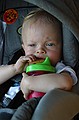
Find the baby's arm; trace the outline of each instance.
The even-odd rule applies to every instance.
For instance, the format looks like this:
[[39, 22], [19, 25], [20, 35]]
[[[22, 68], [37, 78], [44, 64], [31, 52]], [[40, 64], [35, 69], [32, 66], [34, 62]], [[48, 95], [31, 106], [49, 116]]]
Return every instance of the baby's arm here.
[[37, 91], [41, 92], [45, 92], [45, 93], [53, 89], [57, 88], [65, 90], [70, 90], [71, 89], [73, 84], [73, 80], [69, 73], [67, 72], [63, 72], [60, 74], [56, 73], [50, 74], [45, 74], [37, 76], [28, 76], [28, 78], [26, 74], [23, 75], [23, 78], [21, 82], [21, 89], [24, 95], [25, 93], [26, 95], [26, 89]]
[[10, 65], [4, 65], [0, 66], [0, 84], [4, 83], [6, 81], [15, 75], [16, 75], [16, 70], [14, 66], [14, 64]]
[[33, 56], [32, 55], [30, 60], [29, 56], [21, 56], [17, 61], [15, 64], [9, 65], [4, 65], [0, 66], [0, 84], [4, 83], [6, 81], [12, 77], [18, 74], [23, 72], [25, 68], [25, 66], [29, 63], [27, 62], [32, 60], [33, 62], [32, 58], [33, 60]]

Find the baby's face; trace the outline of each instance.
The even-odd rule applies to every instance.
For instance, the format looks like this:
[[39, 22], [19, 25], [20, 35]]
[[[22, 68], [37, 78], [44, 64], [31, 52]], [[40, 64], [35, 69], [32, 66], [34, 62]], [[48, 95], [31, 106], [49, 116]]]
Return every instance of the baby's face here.
[[25, 54], [26, 56], [32, 54], [39, 58], [44, 58], [48, 56], [50, 58], [52, 65], [54, 65], [60, 60], [61, 56], [61, 50], [62, 46], [61, 33], [60, 27], [56, 24], [50, 25], [52, 24], [47, 24], [38, 22], [35, 24], [31, 24], [27, 29], [26, 24], [25, 22], [24, 25], [25, 25], [22, 32], [23, 48], [25, 52]]

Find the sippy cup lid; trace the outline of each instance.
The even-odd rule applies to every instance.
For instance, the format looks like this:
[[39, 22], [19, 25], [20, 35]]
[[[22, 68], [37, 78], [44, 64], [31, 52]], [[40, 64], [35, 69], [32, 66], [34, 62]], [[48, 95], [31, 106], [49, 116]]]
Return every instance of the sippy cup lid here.
[[55, 67], [52, 66], [48, 57], [46, 57], [46, 58], [43, 62], [32, 64], [31, 63], [28, 67], [27, 65], [26, 72], [26, 73], [34, 71], [41, 71], [39, 70], [44, 71], [46, 71], [55, 73], [56, 71]]

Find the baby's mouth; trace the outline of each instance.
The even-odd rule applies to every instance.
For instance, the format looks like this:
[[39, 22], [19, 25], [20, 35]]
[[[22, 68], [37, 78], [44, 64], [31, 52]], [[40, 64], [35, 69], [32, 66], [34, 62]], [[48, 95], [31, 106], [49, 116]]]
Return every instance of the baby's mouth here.
[[36, 60], [40, 60], [43, 59], [44, 61], [45, 58], [40, 57], [36, 57]]
[[40, 58], [36, 57], [36, 60], [28, 64], [34, 64], [44, 62], [45, 58]]

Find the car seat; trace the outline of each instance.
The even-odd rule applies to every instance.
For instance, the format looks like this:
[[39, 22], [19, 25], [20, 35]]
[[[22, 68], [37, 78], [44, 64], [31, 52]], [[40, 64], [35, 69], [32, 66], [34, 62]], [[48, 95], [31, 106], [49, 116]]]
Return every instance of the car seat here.
[[[56, 17], [58, 19], [62, 22], [63, 38], [63, 59], [66, 64], [69, 65], [76, 71], [78, 79], [79, 79], [79, 1], [77, 0], [42, 0], [39, 1], [35, 0], [23, 0], [25, 1], [33, 4], [45, 10]], [[36, 109], [32, 118], [32, 120], [65, 120], [69, 120], [73, 119], [78, 120], [78, 117], [74, 117], [79, 113], [79, 80], [78, 83], [73, 87], [71, 92], [67, 92], [62, 90], [56, 89], [52, 91], [51, 91], [44, 96], [39, 103]]]
[[[45, 10], [56, 17], [58, 19], [62, 22], [63, 38], [63, 59], [66, 64], [69, 65], [76, 71], [78, 79], [79, 79], [79, 53], [78, 55], [79, 47], [79, 1], [77, 0], [41, 0], [39, 1], [35, 0], [22, 0], [32, 4]], [[50, 91], [41, 99], [36, 109], [32, 118], [32, 120], [67, 120], [76, 119], [79, 117], [75, 117], [79, 112], [79, 81], [72, 89], [72, 91], [70, 92], [65, 91], [57, 89]], [[8, 59], [7, 59], [5, 60], [6, 56], [6, 54], [5, 52], [5, 57], [3, 61], [4, 61], [5, 64], [8, 63], [8, 61], [10, 61], [16, 51], [17, 51], [21, 48], [21, 44], [19, 44], [18, 46], [17, 44], [17, 49], [14, 49], [9, 55]], [[22, 41], [18, 42], [21, 43], [21, 42]], [[9, 53], [9, 48], [8, 51]], [[7, 45], [7, 41], [6, 44]], [[5, 47], [7, 48], [7, 46]], [[5, 51], [6, 52], [6, 48]], [[7, 60], [7, 62], [6, 61]]]

